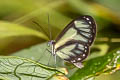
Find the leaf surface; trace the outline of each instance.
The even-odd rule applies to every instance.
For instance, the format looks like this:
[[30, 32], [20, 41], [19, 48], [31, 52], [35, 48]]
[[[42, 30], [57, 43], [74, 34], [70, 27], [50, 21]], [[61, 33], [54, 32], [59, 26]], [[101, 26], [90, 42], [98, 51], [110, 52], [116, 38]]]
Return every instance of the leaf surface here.
[[[7, 80], [47, 80], [51, 79], [49, 80], [54, 80], [53, 76], [54, 78], [54, 76], [59, 77], [60, 75], [65, 78], [67, 79], [64, 75], [64, 71], [66, 71], [66, 69], [62, 68], [56, 68], [48, 67], [39, 63], [36, 62], [29, 59], [23, 58], [12, 56], [0, 56], [0, 78], [4, 80], [4, 79]], [[55, 79], [57, 80], [58, 80], [60, 79]]]
[[99, 57], [91, 59], [87, 61], [86, 62], [84, 66], [84, 68], [80, 69], [79, 69], [74, 73], [76, 74], [73, 74], [70, 78], [70, 80], [84, 80], [88, 79], [92, 77], [94, 77], [103, 73], [111, 73], [116, 71], [118, 67], [118, 65], [120, 65], [118, 62], [120, 55], [120, 48], [118, 49], [106, 54], [106, 55]]

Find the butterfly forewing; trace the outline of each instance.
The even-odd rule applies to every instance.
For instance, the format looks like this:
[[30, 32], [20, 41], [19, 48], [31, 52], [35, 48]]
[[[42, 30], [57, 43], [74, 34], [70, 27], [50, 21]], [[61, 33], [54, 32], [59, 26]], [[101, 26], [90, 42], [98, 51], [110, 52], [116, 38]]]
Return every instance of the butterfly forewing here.
[[82, 64], [78, 63], [78, 62], [82, 62], [88, 55], [89, 51], [89, 45], [90, 47], [93, 42], [96, 34], [96, 26], [95, 22], [92, 17], [88, 16], [82, 16], [80, 17], [79, 17], [70, 22], [59, 35], [56, 39], [56, 43], [54, 44], [56, 53], [58, 56], [65, 60], [73, 63], [74, 65], [74, 62], [77, 67]]

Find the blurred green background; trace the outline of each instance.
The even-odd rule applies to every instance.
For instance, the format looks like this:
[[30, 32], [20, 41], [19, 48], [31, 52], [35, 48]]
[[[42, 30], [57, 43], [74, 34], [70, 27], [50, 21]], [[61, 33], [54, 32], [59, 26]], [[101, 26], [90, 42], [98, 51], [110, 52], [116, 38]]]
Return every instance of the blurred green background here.
[[[103, 50], [101, 51], [101, 55], [106, 54], [106, 53], [119, 47], [120, 47], [120, 4], [119, 6], [120, 0], [0, 0], [0, 21], [3, 21], [22, 25], [25, 27], [39, 31], [41, 31], [39, 27], [32, 22], [35, 21], [41, 25], [45, 31], [49, 34], [48, 29], [48, 15], [49, 13], [50, 21], [49, 26], [51, 27], [52, 33], [52, 38], [55, 39], [55, 38], [64, 27], [73, 19], [81, 15], [89, 15], [93, 16], [96, 21], [97, 25], [97, 36], [95, 41], [95, 45], [102, 45], [99, 50]], [[0, 49], [1, 55], [11, 55], [15, 52], [21, 50], [25, 48], [31, 47], [33, 45], [42, 43], [48, 41], [41, 38], [37, 37], [33, 35], [19, 35], [15, 36], [11, 35], [9, 35], [13, 33], [9, 33], [9, 28], [7, 32], [2, 31], [3, 27], [2, 28], [0, 23], [0, 31], [1, 29], [0, 36], [3, 36], [4, 33], [11, 36], [4, 37], [0, 37]], [[120, 71], [115, 72], [115, 73], [107, 75], [103, 74], [97, 77], [96, 76], [96, 80], [120, 80]], [[93, 45], [93, 47], [92, 50], [94, 47]]]

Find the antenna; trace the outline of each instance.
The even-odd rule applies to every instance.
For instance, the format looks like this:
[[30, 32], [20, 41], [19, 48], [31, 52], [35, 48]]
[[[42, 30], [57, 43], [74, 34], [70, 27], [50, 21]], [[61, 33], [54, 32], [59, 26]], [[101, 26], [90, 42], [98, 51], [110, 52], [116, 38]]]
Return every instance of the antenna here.
[[35, 24], [40, 27], [37, 28], [41, 28], [40, 29], [45, 35], [49, 37], [45, 30], [43, 28], [40, 24], [34, 21], [31, 22], [35, 23]]
[[49, 17], [50, 19], [49, 14], [48, 12], [48, 24], [49, 36], [50, 40], [52, 40], [52, 35], [51, 31], [50, 22]]
[[[49, 41], [53, 43], [52, 36], [52, 32], [50, 24], [50, 20], [49, 13], [48, 14], [48, 23], [49, 35], [51, 41]], [[52, 43], [52, 52], [51, 53], [54, 57], [55, 63], [55, 69], [56, 67], [56, 56], [55, 52], [53, 51], [55, 51], [54, 46]], [[54, 55], [54, 54], [55, 54], [55, 55]]]

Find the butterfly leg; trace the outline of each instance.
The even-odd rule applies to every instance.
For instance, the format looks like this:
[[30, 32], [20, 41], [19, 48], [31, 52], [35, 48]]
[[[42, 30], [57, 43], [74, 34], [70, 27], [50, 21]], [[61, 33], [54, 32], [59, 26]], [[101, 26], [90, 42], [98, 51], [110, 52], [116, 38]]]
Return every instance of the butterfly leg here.
[[[56, 58], [56, 53], [54, 53], [48, 49], [46, 50], [51, 53], [51, 55], [55, 56], [54, 57], [55, 65], [56, 68], [56, 62], [57, 56]], [[50, 61], [50, 60], [49, 59], [49, 61]]]
[[[46, 51], [50, 52], [48, 54], [52, 52], [50, 50], [46, 48], [40, 56], [40, 58], [36, 61], [42, 63], [42, 58], [43, 60], [45, 55], [46, 57]], [[52, 54], [51, 53], [48, 59], [48, 62], [44, 64], [48, 64], [49, 66], [50, 59]]]
[[47, 65], [49, 65], [49, 62], [50, 64], [52, 54], [50, 54], [50, 57], [49, 57]]
[[46, 49], [45, 49], [42, 54], [41, 53], [39, 60], [38, 58], [37, 62], [41, 62], [40, 61], [42, 58], [44, 54], [45, 52], [46, 54]]
[[49, 49], [45, 49], [50, 53], [50, 56], [48, 60], [48, 64], [47, 62], [48, 66], [51, 59], [52, 53]]
[[56, 55], [54, 55], [54, 60], [55, 58], [54, 62], [55, 60], [55, 69], [56, 67]]
[[49, 53], [53, 55], [52, 51], [51, 51], [48, 49], [46, 49]]

